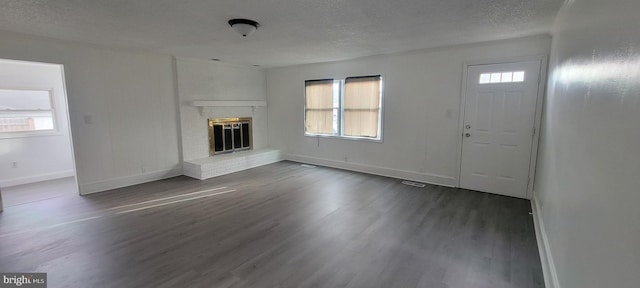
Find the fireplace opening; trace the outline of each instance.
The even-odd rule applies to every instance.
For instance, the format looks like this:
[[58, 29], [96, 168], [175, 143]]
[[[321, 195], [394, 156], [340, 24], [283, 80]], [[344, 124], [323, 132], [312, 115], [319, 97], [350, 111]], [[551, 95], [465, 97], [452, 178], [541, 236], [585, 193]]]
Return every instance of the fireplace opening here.
[[252, 149], [252, 120], [251, 116], [246, 118], [216, 118], [208, 119], [209, 141], [209, 150], [210, 156], [217, 154], [229, 153], [239, 151]]

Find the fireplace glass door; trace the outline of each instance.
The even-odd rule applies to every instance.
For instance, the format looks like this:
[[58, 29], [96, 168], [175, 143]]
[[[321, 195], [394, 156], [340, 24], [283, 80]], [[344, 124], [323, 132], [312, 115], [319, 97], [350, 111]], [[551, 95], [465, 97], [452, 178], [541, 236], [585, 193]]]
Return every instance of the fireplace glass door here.
[[210, 155], [225, 153], [236, 152], [234, 151], [248, 150], [252, 148], [251, 122], [251, 118], [222, 118], [220, 119], [209, 119], [209, 131]]

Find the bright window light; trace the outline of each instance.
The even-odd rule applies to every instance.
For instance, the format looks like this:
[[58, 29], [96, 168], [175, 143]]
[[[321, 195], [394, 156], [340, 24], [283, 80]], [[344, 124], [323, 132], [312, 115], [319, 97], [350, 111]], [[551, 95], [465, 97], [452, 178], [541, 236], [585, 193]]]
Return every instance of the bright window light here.
[[0, 134], [6, 134], [18, 132], [46, 131], [55, 129], [54, 116], [54, 112], [52, 104], [52, 99], [50, 91], [42, 90], [24, 90], [0, 89]]
[[499, 72], [485, 73], [481, 73], [479, 79], [479, 84], [490, 84], [505, 83], [509, 83], [524, 82], [524, 71], [508, 71], [506, 72]]
[[328, 136], [355, 139], [381, 140], [382, 124], [382, 80], [380, 75], [368, 76], [348, 77], [343, 80], [325, 79], [305, 81], [305, 135], [312, 136]]
[[524, 82], [524, 71], [518, 71], [513, 73], [513, 82]]
[[490, 83], [500, 83], [501, 81], [501, 73], [491, 73], [490, 78]]

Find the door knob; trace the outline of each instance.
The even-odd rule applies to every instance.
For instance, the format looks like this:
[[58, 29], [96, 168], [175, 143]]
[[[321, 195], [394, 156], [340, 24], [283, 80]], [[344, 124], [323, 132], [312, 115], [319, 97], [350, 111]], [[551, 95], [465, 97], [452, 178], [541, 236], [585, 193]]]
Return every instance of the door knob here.
[[470, 133], [466, 133], [465, 136], [465, 137], [469, 137], [472, 135]]

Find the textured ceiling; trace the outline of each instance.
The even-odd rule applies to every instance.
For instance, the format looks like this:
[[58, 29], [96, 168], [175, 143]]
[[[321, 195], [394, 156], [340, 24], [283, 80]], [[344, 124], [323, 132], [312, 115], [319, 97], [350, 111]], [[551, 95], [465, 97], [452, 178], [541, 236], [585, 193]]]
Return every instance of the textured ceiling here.
[[[218, 58], [225, 62], [260, 65], [270, 67], [340, 60], [456, 44], [479, 42], [548, 33], [563, 0], [311, 0], [229, 0], [225, 1], [195, 0], [0, 0], [0, 30], [5, 30], [112, 47], [145, 49], [174, 55], [207, 59]], [[260, 22], [261, 26], [254, 34], [244, 38], [234, 32], [226, 22], [232, 18], [248, 18]]]

